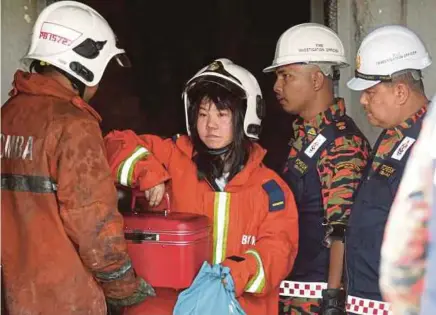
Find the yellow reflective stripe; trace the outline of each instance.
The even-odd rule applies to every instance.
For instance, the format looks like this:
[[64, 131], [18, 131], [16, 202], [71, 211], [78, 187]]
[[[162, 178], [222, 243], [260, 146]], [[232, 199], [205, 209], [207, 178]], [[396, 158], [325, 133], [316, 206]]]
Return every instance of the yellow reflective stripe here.
[[143, 147], [138, 146], [134, 151], [130, 157], [129, 157], [121, 163], [118, 169], [117, 174], [117, 179], [120, 184], [126, 186], [131, 186], [132, 184], [132, 175], [137, 161], [147, 156], [149, 153], [147, 149]]
[[249, 249], [251, 250], [246, 251], [246, 254], [251, 254], [255, 257], [258, 264], [258, 268], [255, 276], [251, 279], [250, 280], [245, 289], [246, 292], [255, 293], [261, 293], [265, 286], [265, 274], [261, 257], [257, 251], [253, 249]]
[[230, 194], [225, 192], [215, 192], [214, 211], [214, 220], [213, 243], [213, 264], [221, 263], [225, 259], [226, 255], [227, 242], [228, 230], [229, 214], [230, 204]]

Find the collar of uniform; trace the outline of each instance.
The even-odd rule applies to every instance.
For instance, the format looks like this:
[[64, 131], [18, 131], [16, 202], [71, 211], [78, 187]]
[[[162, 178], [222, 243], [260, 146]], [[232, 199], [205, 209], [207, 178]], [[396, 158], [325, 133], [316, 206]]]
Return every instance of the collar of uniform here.
[[345, 115], [346, 111], [344, 101], [342, 98], [338, 98], [336, 103], [332, 105], [325, 111], [320, 113], [312, 119], [310, 121], [306, 121], [299, 117], [294, 121], [294, 135], [296, 139], [300, 136], [308, 134], [312, 136], [316, 136], [316, 134], [326, 126], [332, 123], [337, 118]]
[[[250, 178], [254, 171], [263, 166], [263, 160], [266, 154], [266, 150], [261, 146], [257, 143], [253, 143], [249, 153], [249, 157], [247, 162], [241, 170], [231, 181], [226, 184], [225, 191], [228, 192], [235, 192], [245, 185]], [[192, 142], [189, 136], [183, 135], [185, 136], [180, 136], [177, 140], [176, 145], [181, 151], [191, 159], [195, 153], [194, 154], [193, 146]]]
[[75, 106], [82, 110], [86, 111], [90, 114], [100, 123], [102, 120], [101, 116], [87, 103], [81, 98], [78, 96], [76, 96], [71, 99], [71, 103]]
[[397, 133], [401, 139], [405, 130], [411, 128], [417, 120], [425, 114], [427, 110], [427, 105], [426, 105], [422, 107], [415, 113], [410, 117], [395, 127], [391, 128], [387, 130], [387, 134], [392, 135]]
[[254, 172], [263, 165], [262, 163], [264, 158], [266, 154], [266, 150], [257, 143], [253, 143], [251, 148], [249, 152], [249, 157], [247, 162], [239, 173], [237, 173], [233, 179], [229, 182], [226, 187], [226, 191], [231, 192], [236, 192], [241, 188], [246, 187], [246, 183]]
[[12, 95], [23, 93], [34, 95], [50, 96], [53, 97], [68, 101], [76, 107], [91, 114], [97, 121], [101, 122], [101, 117], [94, 109], [75, 93], [63, 86], [55, 80], [37, 73], [31, 73], [18, 70], [15, 74], [13, 85]]

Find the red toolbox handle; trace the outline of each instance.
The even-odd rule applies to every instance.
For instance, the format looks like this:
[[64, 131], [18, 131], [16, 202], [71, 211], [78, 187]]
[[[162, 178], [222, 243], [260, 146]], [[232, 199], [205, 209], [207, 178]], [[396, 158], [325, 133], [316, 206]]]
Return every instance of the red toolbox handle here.
[[[144, 191], [141, 191], [134, 189], [133, 188], [132, 192], [131, 209], [133, 213], [137, 214], [139, 212], [135, 211], [136, 207], [135, 208], [137, 200], [137, 199], [141, 198], [145, 199], [145, 195]], [[166, 217], [171, 211], [171, 204], [169, 194], [168, 192], [165, 192], [163, 197], [165, 200], [166, 206], [162, 212]]]

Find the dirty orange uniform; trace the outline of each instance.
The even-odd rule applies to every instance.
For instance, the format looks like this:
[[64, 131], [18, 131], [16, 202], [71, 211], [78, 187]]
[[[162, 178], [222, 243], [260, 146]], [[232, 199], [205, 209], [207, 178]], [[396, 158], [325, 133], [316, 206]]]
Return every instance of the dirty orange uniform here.
[[123, 232], [123, 220], [117, 210], [116, 192], [107, 162], [103, 140], [99, 127], [100, 116], [79, 97], [52, 79], [38, 74], [31, 74], [18, 71], [15, 77], [13, 95], [1, 110], [1, 233], [1, 261], [7, 308], [10, 314], [43, 315], [107, 315], [105, 297], [120, 298], [131, 296], [138, 286], [139, 280], [135, 277], [126, 248]]
[[[223, 191], [213, 189], [207, 181], [198, 179], [197, 168], [192, 159], [193, 147], [189, 137], [183, 136], [175, 140], [169, 139], [163, 140], [159, 137], [150, 135], [138, 136], [131, 131], [114, 131], [105, 138], [110, 166], [119, 183], [130, 186], [146, 188], [142, 182], [147, 179], [148, 173], [158, 169], [163, 164], [171, 179], [172, 208], [176, 211], [195, 213], [208, 216], [213, 223], [213, 252], [211, 256], [213, 263], [221, 263], [230, 268], [235, 284], [236, 295], [243, 309], [250, 315], [261, 315], [278, 314], [278, 295], [280, 282], [291, 270], [297, 253], [298, 239], [297, 211], [292, 193], [279, 176], [262, 164], [265, 152], [259, 145], [254, 144], [247, 163], [237, 175], [227, 183]], [[157, 290], [157, 297], [149, 299], [140, 306], [144, 314], [157, 315], [171, 314], [177, 297], [176, 291]], [[235, 261], [232, 256], [239, 256]]]

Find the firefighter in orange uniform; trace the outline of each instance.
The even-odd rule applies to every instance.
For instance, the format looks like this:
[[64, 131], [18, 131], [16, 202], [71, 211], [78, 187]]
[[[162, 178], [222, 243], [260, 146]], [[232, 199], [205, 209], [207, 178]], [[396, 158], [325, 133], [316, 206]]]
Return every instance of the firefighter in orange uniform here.
[[[155, 161], [163, 163], [170, 177], [173, 207], [176, 211], [196, 213], [208, 216], [213, 221], [213, 252], [211, 256], [212, 263], [220, 263], [230, 268], [235, 284], [235, 293], [243, 309], [250, 315], [278, 314], [278, 291], [280, 282], [291, 270], [297, 251], [298, 238], [297, 211], [292, 193], [280, 177], [261, 163], [266, 151], [251, 140], [258, 138], [264, 103], [258, 83], [251, 73], [227, 59], [219, 59], [198, 72], [186, 85], [184, 92], [185, 113], [189, 136], [163, 140], [159, 137], [150, 135], [137, 136], [131, 131], [115, 131], [106, 136], [109, 163], [119, 183], [131, 187], [150, 188], [142, 183]], [[175, 290], [172, 294], [167, 290], [157, 290], [157, 296], [147, 300], [144, 314], [171, 314], [177, 297]], [[162, 183], [146, 194], [152, 205], [161, 201], [164, 187]]]
[[30, 73], [20, 71], [16, 72], [12, 96], [1, 109], [1, 203], [2, 243], [1, 262], [6, 305], [10, 314], [43, 315], [107, 315], [107, 305], [121, 307], [141, 302], [149, 295], [154, 294], [153, 290], [143, 279], [136, 277], [126, 248], [123, 232], [123, 220], [117, 209], [117, 196], [106, 158], [104, 143], [99, 126], [100, 116], [86, 103], [94, 94], [108, 62], [114, 57], [119, 58], [125, 51], [117, 48], [115, 35], [103, 17], [91, 8], [81, 3], [70, 1], [62, 1], [49, 6], [42, 11], [35, 24], [31, 45], [25, 61], [30, 63]]

